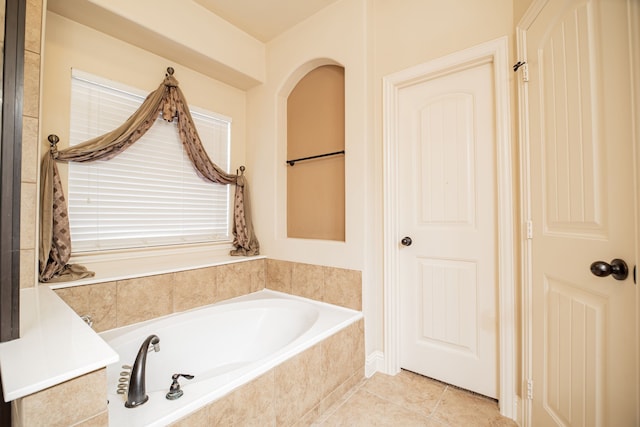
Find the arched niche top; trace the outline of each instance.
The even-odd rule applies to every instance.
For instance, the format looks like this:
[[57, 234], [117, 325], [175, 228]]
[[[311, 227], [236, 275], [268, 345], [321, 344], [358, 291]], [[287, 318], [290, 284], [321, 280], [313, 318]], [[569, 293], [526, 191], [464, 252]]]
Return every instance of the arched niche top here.
[[325, 61], [312, 61], [298, 68], [295, 77], [290, 80], [291, 88], [287, 87], [286, 114], [286, 152], [288, 161], [286, 194], [287, 202], [287, 237], [291, 238], [336, 241], [344, 242], [346, 233], [345, 216], [345, 96], [344, 67], [334, 61]]
[[317, 58], [306, 62], [297, 68], [291, 73], [282, 86], [279, 92], [280, 96], [286, 99], [302, 78], [315, 69], [322, 66], [333, 65], [344, 68], [344, 65], [330, 58]]

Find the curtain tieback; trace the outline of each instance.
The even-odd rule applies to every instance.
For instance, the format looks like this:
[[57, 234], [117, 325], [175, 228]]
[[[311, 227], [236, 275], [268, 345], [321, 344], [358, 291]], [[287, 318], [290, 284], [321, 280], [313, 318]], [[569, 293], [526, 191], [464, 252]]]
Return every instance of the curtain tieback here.
[[48, 136], [48, 140], [50, 144], [50, 154], [53, 159], [57, 159], [58, 157], [57, 143], [59, 142], [59, 137], [56, 135], [52, 134]]

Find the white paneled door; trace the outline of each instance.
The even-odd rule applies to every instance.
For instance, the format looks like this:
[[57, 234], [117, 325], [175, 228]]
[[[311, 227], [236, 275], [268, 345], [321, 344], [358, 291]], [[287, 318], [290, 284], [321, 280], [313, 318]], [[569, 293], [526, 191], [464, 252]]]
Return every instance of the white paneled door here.
[[398, 95], [398, 171], [401, 189], [398, 195], [398, 232], [410, 239], [399, 242], [400, 298], [401, 312], [400, 367], [494, 398], [498, 397], [497, 334], [497, 259], [495, 106], [492, 62], [486, 61], [401, 88]]
[[[529, 81], [524, 83], [528, 121], [527, 144], [530, 168], [531, 261], [530, 308], [531, 312], [530, 387], [532, 401], [530, 426], [638, 426], [638, 351], [637, 288], [633, 280], [636, 236], [634, 190], [634, 160], [633, 85], [638, 84], [638, 71], [631, 68], [633, 33], [629, 13], [633, 0], [552, 0], [537, 2], [523, 33]], [[597, 272], [606, 273], [617, 264], [614, 259], [625, 260], [630, 270], [628, 278], [598, 277], [589, 270], [594, 261]]]

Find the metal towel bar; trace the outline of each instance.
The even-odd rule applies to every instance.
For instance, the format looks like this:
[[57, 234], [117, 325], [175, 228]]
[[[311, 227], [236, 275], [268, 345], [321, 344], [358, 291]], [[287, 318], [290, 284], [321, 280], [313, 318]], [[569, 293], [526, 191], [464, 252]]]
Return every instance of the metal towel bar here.
[[338, 151], [324, 154], [306, 157], [291, 160], [287, 160], [286, 163], [293, 167], [296, 162], [298, 162], [308, 160], [325, 157], [330, 156], [332, 156], [341, 154], [345, 154], [345, 150], [340, 150], [342, 151]]

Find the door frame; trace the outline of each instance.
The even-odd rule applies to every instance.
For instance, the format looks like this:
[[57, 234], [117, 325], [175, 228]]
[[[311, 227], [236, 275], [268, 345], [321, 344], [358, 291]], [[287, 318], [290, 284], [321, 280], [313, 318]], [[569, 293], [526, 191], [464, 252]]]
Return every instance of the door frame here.
[[[530, 239], [522, 239], [521, 249], [522, 265], [521, 275], [522, 281], [522, 305], [521, 309], [522, 325], [522, 367], [523, 391], [524, 396], [520, 415], [523, 427], [530, 427], [532, 420], [532, 399], [533, 355], [532, 351], [533, 327], [533, 312], [532, 299], [533, 281], [531, 273], [532, 269], [532, 243]], [[521, 218], [522, 224], [527, 224], [531, 218], [531, 186], [529, 169], [530, 159], [530, 146], [528, 124], [528, 86], [520, 74], [517, 81], [519, 120], [518, 132], [520, 157], [519, 161], [520, 169]], [[527, 62], [526, 46], [527, 40], [527, 30], [549, 0], [534, 0], [516, 27], [516, 48], [518, 61]], [[631, 69], [640, 70], [640, 2], [626, 0], [630, 17], [629, 22], [632, 34], [630, 41]], [[640, 225], [640, 126], [635, 126], [633, 133], [635, 152], [634, 178], [636, 185], [635, 206], [636, 226], [636, 254], [635, 265], [640, 265], [640, 236], [638, 232]], [[632, 102], [634, 107], [635, 123], [640, 123], [640, 84], [635, 84], [633, 88]], [[640, 331], [640, 292], [636, 292], [636, 314], [637, 330]], [[640, 378], [638, 378], [637, 394], [640, 398]], [[637, 419], [640, 419], [640, 401], [637, 407]], [[640, 335], [636, 339], [636, 346], [640, 341]], [[638, 371], [640, 375], [640, 360], [638, 360]]]
[[512, 167], [510, 99], [509, 90], [508, 37], [502, 37], [478, 45], [387, 76], [383, 78], [383, 114], [384, 240], [383, 246], [384, 266], [383, 286], [384, 290], [384, 372], [393, 375], [400, 371], [400, 291], [398, 251], [399, 247], [398, 221], [399, 217], [398, 192], [401, 187], [398, 177], [398, 102], [400, 89], [485, 63], [493, 63], [495, 112], [497, 185], [498, 298], [499, 386], [499, 405], [501, 415], [517, 420], [518, 408], [518, 398], [516, 394], [517, 352], [516, 341], [515, 256], [516, 248], [514, 230], [514, 187], [515, 177]]

